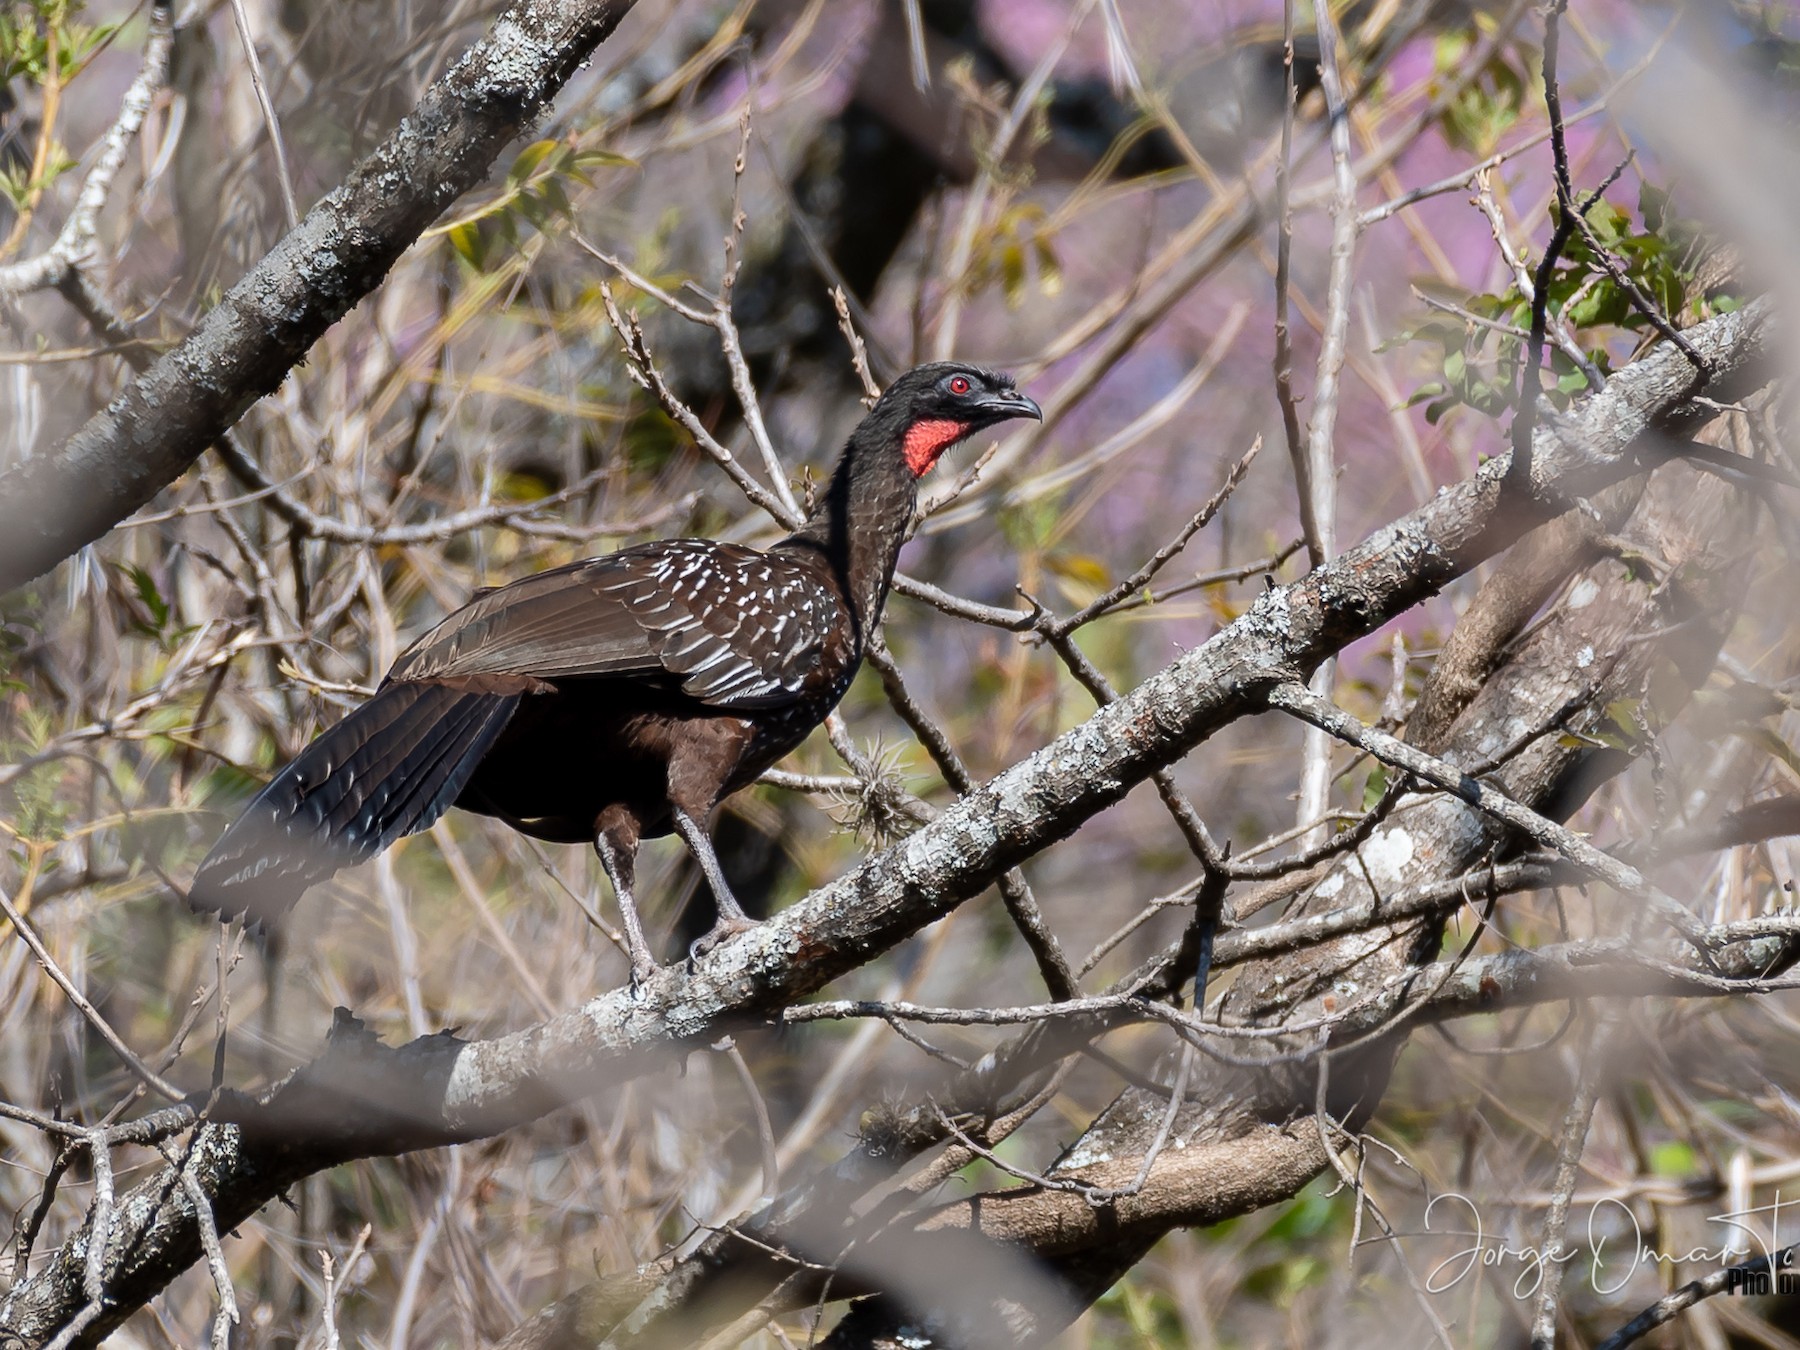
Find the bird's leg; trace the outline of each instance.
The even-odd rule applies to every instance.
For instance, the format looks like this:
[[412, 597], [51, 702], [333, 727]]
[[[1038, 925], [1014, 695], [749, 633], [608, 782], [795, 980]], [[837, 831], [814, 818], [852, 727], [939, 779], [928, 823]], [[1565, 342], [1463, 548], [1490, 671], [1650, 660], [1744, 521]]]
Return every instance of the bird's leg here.
[[672, 810], [672, 822], [677, 833], [694, 855], [714, 896], [718, 917], [714, 927], [690, 946], [690, 956], [700, 956], [727, 937], [753, 928], [757, 925], [742, 909], [725, 879], [708, 831], [700, 819], [680, 805]]
[[655, 974], [657, 966], [645, 938], [634, 899], [635, 855], [639, 834], [636, 820], [614, 806], [604, 812], [597, 823], [594, 845], [596, 853], [613, 887], [623, 924], [632, 971], [631, 980], [634, 989], [639, 988]]

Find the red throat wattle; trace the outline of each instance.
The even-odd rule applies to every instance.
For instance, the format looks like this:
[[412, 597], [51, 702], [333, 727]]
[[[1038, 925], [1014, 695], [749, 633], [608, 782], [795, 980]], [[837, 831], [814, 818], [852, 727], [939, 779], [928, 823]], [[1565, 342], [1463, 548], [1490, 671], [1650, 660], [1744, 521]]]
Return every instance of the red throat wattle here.
[[933, 467], [946, 448], [966, 433], [970, 427], [968, 423], [952, 419], [936, 418], [924, 418], [911, 424], [905, 432], [902, 449], [906, 464], [916, 477], [922, 476]]

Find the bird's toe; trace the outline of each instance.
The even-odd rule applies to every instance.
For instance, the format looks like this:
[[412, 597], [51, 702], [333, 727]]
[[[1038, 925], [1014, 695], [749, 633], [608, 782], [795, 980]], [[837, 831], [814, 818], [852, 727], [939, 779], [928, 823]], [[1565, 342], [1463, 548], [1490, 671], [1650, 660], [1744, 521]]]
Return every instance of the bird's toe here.
[[634, 996], [641, 995], [649, 983], [661, 969], [654, 960], [646, 956], [640, 959], [633, 959], [630, 983], [630, 989]]
[[760, 925], [754, 920], [721, 918], [710, 931], [694, 941], [689, 948], [690, 961], [697, 960], [724, 941], [739, 934], [753, 930]]

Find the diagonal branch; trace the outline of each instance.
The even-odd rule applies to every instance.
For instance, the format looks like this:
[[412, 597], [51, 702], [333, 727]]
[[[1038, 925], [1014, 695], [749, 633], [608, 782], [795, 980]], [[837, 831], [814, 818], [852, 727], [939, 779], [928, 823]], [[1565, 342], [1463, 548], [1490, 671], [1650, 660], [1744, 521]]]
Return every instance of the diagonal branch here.
[[1597, 848], [1575, 832], [1522, 805], [1453, 764], [1370, 727], [1298, 683], [1278, 685], [1269, 695], [1269, 704], [1377, 757], [1389, 764], [1458, 797], [1567, 859], [1591, 876], [1624, 893], [1644, 898], [1658, 915], [1690, 939], [1699, 943], [1703, 929], [1690, 911], [1644, 878], [1637, 868]]
[[142, 68], [121, 101], [119, 114], [101, 142], [101, 152], [85, 180], [71, 212], [54, 242], [44, 253], [0, 268], [0, 300], [62, 284], [88, 255], [94, 244], [99, 216], [109, 198], [113, 184], [158, 92], [167, 81], [173, 38], [169, 0], [160, 0], [152, 6]]
[[179, 347], [165, 355], [56, 450], [0, 472], [0, 593], [39, 575], [143, 506], [179, 475], [257, 400], [277, 387], [315, 342], [379, 284], [398, 258], [451, 202], [483, 179], [500, 151], [540, 114], [569, 77], [630, 10], [635, 0], [516, 0], [451, 68], [436, 80], [397, 129], [220, 301]]
[[[1674, 348], [1661, 348], [1617, 374], [1570, 425], [1544, 428], [1534, 458], [1535, 491], [1527, 502], [1503, 501], [1504, 458], [1300, 580], [1268, 591], [1238, 621], [1035, 754], [959, 799], [932, 822], [753, 931], [721, 944], [686, 970], [666, 969], [636, 990], [616, 990], [548, 1021], [501, 1038], [471, 1043], [446, 1034], [387, 1048], [344, 1012], [325, 1053], [260, 1101], [227, 1094], [194, 1142], [191, 1166], [225, 1231], [302, 1177], [355, 1157], [386, 1155], [488, 1136], [669, 1061], [670, 1056], [794, 1004], [982, 892], [1010, 868], [1056, 843], [1217, 730], [1266, 709], [1271, 689], [1304, 678], [1326, 656], [1390, 620], [1512, 542], [1562, 501], [1637, 471], [1636, 442], [1653, 431], [1687, 432], [1714, 412], [1689, 401], [1690, 366]], [[78, 1344], [90, 1344], [204, 1253], [193, 1200], [174, 1176], [153, 1175], [120, 1201], [107, 1251], [109, 1306]], [[87, 1237], [79, 1235], [18, 1289], [7, 1330], [59, 1328], [79, 1313]], [[1759, 303], [1689, 330], [1727, 387], [1755, 376], [1772, 329]], [[1293, 1166], [1317, 1170], [1316, 1133], [1307, 1131]], [[1131, 1183], [1136, 1163], [1101, 1185]], [[1182, 1165], [1166, 1151], [1157, 1168]]]

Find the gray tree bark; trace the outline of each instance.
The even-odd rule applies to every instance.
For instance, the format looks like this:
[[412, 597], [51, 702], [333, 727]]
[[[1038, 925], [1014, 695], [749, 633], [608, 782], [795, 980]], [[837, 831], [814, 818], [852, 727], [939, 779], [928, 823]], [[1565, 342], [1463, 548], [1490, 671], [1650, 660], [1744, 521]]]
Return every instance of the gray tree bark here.
[[174, 480], [258, 399], [275, 390], [318, 338], [380, 284], [392, 265], [452, 201], [482, 181], [500, 151], [538, 116], [583, 60], [611, 33], [636, 0], [518, 0], [428, 91], [395, 131], [225, 295], [181, 345], [156, 362], [59, 448], [0, 473], [0, 593], [38, 576], [136, 511]]
[[[1447, 920], [1465, 903], [1481, 904], [1480, 868], [1519, 845], [1509, 828], [1452, 795], [1438, 793], [1401, 806], [1361, 849], [1342, 860], [1295, 904], [1293, 915], [1380, 905], [1386, 896], [1473, 873], [1467, 896], [1452, 893], [1435, 910], [1244, 966], [1224, 1003], [1224, 1023], [1268, 1028], [1344, 1016], [1327, 1037], [1314, 1032], [1272, 1041], [1218, 1040], [1215, 1047], [1252, 1064], [1200, 1059], [1143, 1191], [1128, 1202], [1098, 1209], [1077, 1194], [1028, 1185], [927, 1211], [872, 1245], [863, 1260], [890, 1267], [907, 1259], [909, 1243], [944, 1231], [969, 1232], [1034, 1254], [1071, 1295], [1041, 1307], [1009, 1301], [1011, 1334], [1023, 1344], [1044, 1340], [1136, 1264], [1170, 1229], [1217, 1221], [1290, 1196], [1328, 1166], [1323, 1127], [1314, 1114], [1324, 1073], [1326, 1109], [1338, 1128], [1357, 1130], [1380, 1102], [1391, 1066], [1417, 1021], [1402, 1012], [1442, 986], [1441, 1010], [1472, 1011], [1552, 976], [1554, 957], [1500, 982], [1490, 962], [1470, 973], [1434, 964]], [[1587, 575], [1597, 589], [1561, 605], [1497, 666], [1445, 735], [1445, 757], [1471, 769], [1532, 727], [1537, 737], [1491, 778], [1509, 797], [1555, 818], [1565, 817], [1630, 757], [1601, 744], [1597, 733], [1619, 734], [1607, 710], [1622, 701], [1654, 699], [1656, 720], [1670, 719], [1708, 674], [1737, 613], [1752, 538], [1747, 495], [1682, 465], [1659, 470], [1623, 537], [1627, 543], [1672, 566], [1681, 582], [1668, 589], [1610, 559]], [[1115, 1187], [1132, 1182], [1163, 1128], [1169, 1093], [1128, 1086], [1047, 1175]], [[921, 1346], [921, 1310], [887, 1298], [858, 1306], [825, 1343], [832, 1350], [894, 1345], [904, 1325], [910, 1346]], [[1677, 963], [1682, 948], [1641, 913], [1640, 948]], [[1741, 968], [1774, 975], [1798, 954], [1792, 941], [1756, 957], [1774, 964]], [[1525, 1001], [1567, 995], [1581, 983], [1558, 982]], [[942, 1345], [966, 1344], [966, 1327], [944, 1328]], [[1565, 576], [1584, 554], [1571, 546]]]
[[[767, 1019], [980, 893], [1013, 866], [1053, 844], [1232, 720], [1264, 711], [1272, 688], [1304, 679], [1325, 656], [1392, 619], [1583, 495], [1628, 477], [1664, 457], [1661, 434], [1687, 435], [1713, 416], [1714, 405], [1694, 403], [1686, 359], [1661, 349], [1621, 372], [1569, 423], [1541, 428], [1533, 460], [1535, 495], [1524, 501], [1502, 491], [1505, 458], [1297, 582], [1270, 590], [1235, 623], [1084, 723], [960, 800], [935, 821], [746, 935], [718, 947], [687, 970], [667, 968], [638, 991], [618, 990], [533, 1028], [473, 1044], [445, 1034], [389, 1049], [341, 1013], [326, 1053], [260, 1100], [227, 1096], [196, 1135], [185, 1167], [225, 1231], [305, 1175], [358, 1157], [387, 1155], [491, 1135], [654, 1066], [749, 1019]], [[1235, 1095], [1188, 1111], [1179, 1125], [1194, 1142], [1157, 1166], [1181, 1169], [1109, 1213], [1068, 1192], [990, 1197], [980, 1208], [981, 1234], [1026, 1240], [1046, 1204], [1052, 1232], [1063, 1235], [1064, 1284], [1080, 1292], [1104, 1276], [1111, 1255], [1095, 1264], [1096, 1234], [1120, 1257], [1175, 1222], [1197, 1223], [1290, 1194], [1325, 1162], [1316, 1128], [1276, 1124], [1317, 1070], [1206, 1079], [1208, 1092]], [[122, 1198], [101, 1259], [104, 1312], [73, 1344], [90, 1345], [200, 1256], [202, 1226], [188, 1186], [168, 1167]], [[0, 1345], [39, 1345], [82, 1312], [89, 1236], [85, 1230], [14, 1290], [0, 1328]], [[1712, 399], [1726, 399], [1757, 380], [1774, 326], [1761, 304], [1701, 324], [1688, 335], [1715, 365]], [[1357, 966], [1360, 991], [1382, 989], [1392, 955], [1354, 936], [1303, 960]], [[1127, 1148], [1147, 1106], [1127, 1095], [1095, 1125], [1089, 1144], [1115, 1137]], [[1245, 980], [1243, 1007], [1259, 1018], [1292, 1011], [1294, 994], [1261, 988], [1285, 961]], [[1404, 828], [1449, 841], [1473, 840], [1480, 831], [1428, 802]], [[1345, 1069], [1334, 1112], [1350, 1117], [1378, 1075], [1374, 1059]], [[930, 1220], [939, 1228], [974, 1227], [975, 1215], [949, 1207]], [[1098, 1155], [1079, 1147], [1062, 1166], [1086, 1176]], [[1093, 1019], [1090, 1036], [1121, 1015], [1116, 1009]], [[1226, 1165], [1232, 1157], [1260, 1160], [1243, 1172]]]

